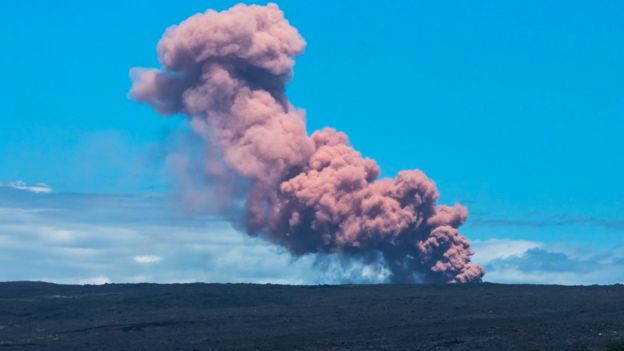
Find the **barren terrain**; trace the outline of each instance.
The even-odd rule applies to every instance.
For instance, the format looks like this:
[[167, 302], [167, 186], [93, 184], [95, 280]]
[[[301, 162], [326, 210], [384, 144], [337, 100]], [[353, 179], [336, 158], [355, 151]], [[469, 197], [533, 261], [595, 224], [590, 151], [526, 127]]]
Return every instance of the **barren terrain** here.
[[614, 343], [624, 341], [624, 285], [579, 287], [477, 284], [467, 285], [375, 285], [297, 286], [237, 284], [113, 284], [97, 286], [77, 286], [27, 282], [0, 283], [0, 348], [20, 350], [403, 350], [604, 350], [619, 350]]

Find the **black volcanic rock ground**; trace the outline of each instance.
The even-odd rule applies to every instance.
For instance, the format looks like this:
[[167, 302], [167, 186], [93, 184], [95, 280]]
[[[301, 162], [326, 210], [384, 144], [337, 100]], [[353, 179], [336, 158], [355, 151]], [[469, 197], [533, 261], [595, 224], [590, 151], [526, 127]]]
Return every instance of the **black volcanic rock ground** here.
[[[476, 284], [472, 285], [432, 286], [428, 285], [298, 286], [231, 284], [119, 284], [99, 286], [73, 286], [42, 283], [0, 283], [0, 349], [35, 350], [494, 350], [607, 350], [607, 343], [624, 341], [624, 286], [600, 286], [578, 287]], [[621, 350], [612, 344], [608, 349]]]

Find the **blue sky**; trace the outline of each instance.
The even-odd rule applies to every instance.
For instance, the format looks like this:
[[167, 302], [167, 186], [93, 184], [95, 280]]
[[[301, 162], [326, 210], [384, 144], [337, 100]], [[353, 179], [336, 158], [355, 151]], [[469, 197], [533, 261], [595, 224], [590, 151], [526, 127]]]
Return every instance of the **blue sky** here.
[[[623, 280], [624, 256], [619, 254], [624, 243], [624, 137], [624, 24], [621, 19], [624, 3], [613, 1], [594, 3], [575, 1], [474, 2], [406, 1], [322, 1], [310, 2], [278, 1], [291, 23], [298, 28], [309, 44], [298, 60], [288, 94], [295, 105], [307, 110], [309, 131], [330, 125], [348, 133], [354, 146], [379, 163], [384, 176], [394, 176], [400, 169], [420, 168], [437, 182], [444, 203], [459, 201], [468, 206], [472, 216], [462, 230], [478, 250], [475, 259], [487, 266], [486, 280], [505, 282], [613, 283]], [[155, 46], [165, 28], [207, 8], [226, 9], [236, 1], [110, 1], [99, 4], [81, 1], [54, 2], [40, 1], [0, 4], [0, 34], [4, 83], [0, 88], [3, 109], [0, 133], [0, 239], [2, 243], [0, 280], [37, 279], [72, 282], [133, 280], [138, 277], [155, 281], [276, 281], [303, 282], [338, 281], [319, 272], [309, 260], [293, 262], [286, 254], [245, 237], [217, 219], [201, 219], [179, 213], [161, 157], [172, 135], [185, 128], [183, 119], [166, 119], [127, 98], [130, 82], [127, 71], [133, 66], [157, 66]], [[255, 263], [232, 259], [226, 266], [215, 266], [220, 256], [251, 257], [268, 265], [255, 272], [245, 271]], [[29, 186], [40, 182], [50, 186], [52, 193], [35, 193]], [[169, 237], [160, 232], [159, 219], [168, 216]], [[109, 209], [127, 202], [138, 204], [125, 212]], [[230, 245], [219, 245], [220, 240], [234, 240]], [[125, 237], [116, 230], [135, 231]], [[79, 212], [75, 200], [85, 201]], [[200, 219], [213, 224], [196, 225]]]

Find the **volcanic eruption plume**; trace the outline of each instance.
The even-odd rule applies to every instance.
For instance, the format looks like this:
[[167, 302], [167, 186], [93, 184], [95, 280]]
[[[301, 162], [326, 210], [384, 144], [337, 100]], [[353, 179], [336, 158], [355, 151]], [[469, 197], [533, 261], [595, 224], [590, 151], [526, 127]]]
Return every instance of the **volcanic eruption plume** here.
[[459, 234], [458, 228], [466, 220], [467, 210], [457, 203], [453, 206], [437, 205], [438, 192], [433, 182], [420, 170], [401, 171], [395, 179], [378, 179], [379, 168], [374, 160], [362, 157], [350, 144], [346, 134], [327, 128], [307, 135], [304, 112], [294, 109], [285, 95], [285, 86], [292, 77], [295, 56], [303, 53], [305, 42], [296, 29], [290, 25], [277, 5], [258, 6], [241, 4], [222, 12], [208, 11], [191, 17], [166, 31], [157, 47], [162, 69], [135, 68], [131, 72], [133, 86], [130, 94], [135, 100], [148, 103], [163, 115], [182, 113], [188, 116], [193, 130], [206, 142], [206, 155], [202, 167], [217, 189], [232, 189], [231, 174], [246, 180], [243, 215], [247, 232], [284, 247], [295, 257], [310, 253], [327, 253], [355, 259], [378, 259], [391, 272], [391, 282], [473, 282], [481, 280], [485, 270], [469, 261], [473, 252], [466, 238]]

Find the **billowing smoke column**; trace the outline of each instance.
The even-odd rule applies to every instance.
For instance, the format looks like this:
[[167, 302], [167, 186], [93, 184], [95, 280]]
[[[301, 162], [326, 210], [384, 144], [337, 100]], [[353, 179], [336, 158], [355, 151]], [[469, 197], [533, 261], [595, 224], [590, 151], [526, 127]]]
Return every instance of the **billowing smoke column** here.
[[[347, 135], [329, 128], [307, 135], [303, 112], [296, 110], [285, 97], [285, 85], [292, 77], [295, 56], [303, 53], [305, 42], [296, 29], [287, 22], [277, 5], [264, 6], [238, 5], [224, 12], [209, 11], [192, 16], [177, 26], [168, 29], [158, 44], [158, 53], [163, 69], [133, 69], [131, 98], [150, 104], [163, 115], [183, 113], [189, 117], [194, 131], [212, 147], [203, 167], [218, 187], [231, 188], [231, 173], [243, 178], [250, 184], [245, 199], [244, 220], [249, 234], [263, 238], [286, 248], [295, 256], [311, 253], [337, 254], [342, 257], [366, 260], [380, 260], [391, 273], [391, 282], [479, 282], [485, 270], [469, 261], [472, 251], [467, 240], [457, 232], [466, 219], [468, 210], [458, 204], [453, 206], [437, 205], [438, 192], [433, 182], [419, 170], [401, 171], [395, 179], [378, 179], [379, 168], [374, 160], [364, 158], [350, 144]], [[219, 157], [212, 156], [216, 145]]]

